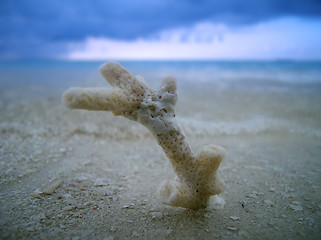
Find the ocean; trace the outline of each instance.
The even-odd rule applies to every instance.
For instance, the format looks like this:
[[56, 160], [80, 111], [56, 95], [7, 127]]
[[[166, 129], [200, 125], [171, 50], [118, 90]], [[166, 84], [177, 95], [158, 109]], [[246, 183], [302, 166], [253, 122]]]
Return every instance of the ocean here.
[[[181, 110], [186, 109], [185, 113], [192, 116], [192, 120], [185, 118], [181, 121], [197, 127], [198, 134], [204, 130], [204, 125], [209, 133], [235, 133], [243, 131], [256, 133], [262, 131], [298, 131], [321, 137], [320, 126], [321, 66], [321, 62], [275, 61], [119, 61], [123, 66], [135, 75], [141, 75], [152, 89], [157, 89], [163, 77], [170, 75], [174, 76], [177, 80], [179, 97], [188, 102], [188, 106], [179, 105]], [[13, 61], [11, 62], [0, 62], [0, 90], [3, 99], [8, 94], [16, 94], [15, 98], [37, 98], [52, 97], [59, 98], [66, 89], [72, 86], [89, 87], [110, 87], [100, 74], [98, 70], [103, 61], [80, 62], [74, 61]]]
[[[180, 86], [183, 87], [206, 84], [214, 84], [218, 87], [232, 87], [263, 88], [269, 89], [274, 88], [284, 88], [296, 85], [303, 87], [308, 87], [314, 84], [318, 85], [321, 81], [321, 62], [279, 61], [120, 61], [120, 63], [132, 73], [144, 76], [148, 82], [154, 84], [154, 82], [169, 74], [176, 77]], [[40, 60], [38, 61], [0, 61], [0, 72], [1, 76], [0, 87], [18, 87], [19, 85], [30, 86], [67, 86], [74, 83], [83, 84], [96, 80], [99, 76], [97, 69], [104, 61], [60, 61]], [[19, 77], [20, 74], [25, 77]]]
[[[42, 239], [50, 238], [127, 239], [137, 236], [142, 239], [257, 239], [320, 239], [321, 232], [321, 62], [279, 61], [119, 61], [130, 73], [143, 76], [149, 87], [157, 89], [163, 77], [170, 75], [176, 77], [178, 88], [178, 101], [175, 109], [178, 123], [184, 132], [192, 150], [197, 153], [207, 144], [221, 145], [227, 152], [218, 173], [225, 182], [225, 192], [213, 199], [212, 204], [207, 210], [192, 211], [164, 206], [155, 197], [155, 191], [162, 182], [175, 176], [169, 161], [148, 130], [136, 123], [110, 113], [66, 109], [61, 102], [62, 93], [70, 87], [111, 87], [99, 74], [99, 66], [104, 62], [58, 61], [20, 61], [0, 62], [0, 238], [15, 239], [19, 238]], [[48, 195], [42, 195], [41, 190], [52, 189]]]

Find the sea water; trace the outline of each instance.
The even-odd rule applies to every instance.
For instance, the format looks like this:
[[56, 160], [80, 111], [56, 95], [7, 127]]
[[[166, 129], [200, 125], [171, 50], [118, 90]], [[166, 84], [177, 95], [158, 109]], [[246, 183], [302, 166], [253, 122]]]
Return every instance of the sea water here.
[[[146, 81], [150, 83], [169, 74], [175, 76], [178, 80], [178, 84], [184, 87], [190, 84], [214, 84], [220, 87], [224, 86], [229, 87], [232, 85], [238, 87], [246, 85], [246, 87], [262, 87], [266, 88], [277, 87], [284, 87], [296, 84], [304, 87], [305, 84], [321, 84], [321, 62], [277, 61], [120, 61], [121, 64], [131, 72], [135, 74], [139, 74], [145, 77]], [[0, 61], [0, 87], [24, 85], [48, 85], [52, 86], [67, 85], [75, 81], [81, 84], [87, 81], [94, 80], [97, 76], [99, 66], [105, 61], [63, 61], [39, 60], [37, 61]]]
[[[177, 110], [180, 122], [188, 133], [201, 135], [206, 134], [214, 135], [221, 134], [237, 134], [246, 133], [255, 134], [265, 132], [297, 132], [321, 138], [321, 62], [275, 61], [120, 61], [122, 65], [135, 75], [141, 75], [152, 89], [157, 89], [163, 77], [171, 75], [177, 78], [179, 99]], [[98, 70], [103, 61], [82, 62], [78, 61], [13, 61], [9, 62], [0, 62], [0, 90], [3, 101], [9, 95], [12, 102], [12, 94], [15, 98], [38, 99], [51, 97], [59, 98], [64, 90], [71, 86], [90, 87], [111, 87], [101, 76]]]

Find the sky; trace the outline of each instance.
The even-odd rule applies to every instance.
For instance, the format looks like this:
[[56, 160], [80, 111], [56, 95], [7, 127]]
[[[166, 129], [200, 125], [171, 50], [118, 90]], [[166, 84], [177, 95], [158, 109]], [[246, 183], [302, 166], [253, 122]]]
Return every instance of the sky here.
[[221, 59], [254, 60], [276, 60], [283, 59], [306, 60], [321, 60], [321, 0], [160, 0], [11, 0], [0, 0], [0, 60], [31, 59], [99, 60], [109, 59], [122, 60], [217, 60]]

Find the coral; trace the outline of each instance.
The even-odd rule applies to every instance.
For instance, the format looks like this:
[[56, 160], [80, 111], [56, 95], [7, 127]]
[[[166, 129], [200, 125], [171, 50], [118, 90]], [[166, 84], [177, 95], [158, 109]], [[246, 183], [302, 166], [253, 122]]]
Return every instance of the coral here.
[[160, 186], [156, 194], [163, 204], [193, 209], [206, 208], [210, 196], [221, 193], [224, 188], [224, 183], [217, 175], [217, 171], [225, 153], [224, 149], [220, 147], [212, 145], [205, 146], [198, 155], [194, 155], [190, 148], [185, 136], [176, 121], [174, 109], [177, 99], [176, 84], [176, 80], [171, 76], [164, 78], [158, 91], [151, 90], [140, 76], [135, 77], [128, 72], [119, 64], [114, 62], [110, 62], [102, 65], [100, 68], [101, 73], [114, 88], [71, 88], [64, 93], [62, 101], [64, 105], [70, 108], [94, 110], [112, 111], [114, 115], [121, 115], [131, 120], [137, 121], [147, 127], [156, 139], [158, 143], [163, 149], [170, 161], [177, 176], [175, 179], [167, 181]]

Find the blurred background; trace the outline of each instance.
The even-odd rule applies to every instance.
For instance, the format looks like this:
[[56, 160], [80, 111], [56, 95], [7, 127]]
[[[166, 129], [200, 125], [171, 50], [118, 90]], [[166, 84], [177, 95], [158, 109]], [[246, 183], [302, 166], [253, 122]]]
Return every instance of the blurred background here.
[[87, 60], [104, 60], [108, 59], [125, 60], [216, 60], [220, 59], [255, 60], [321, 60], [321, 2], [317, 0], [265, 0], [261, 1], [251, 0], [240, 1], [236, 0], [215, 1], [211, 0], [157, 0], [153, 1], [143, 0], [132, 1], [128, 0], [111, 1], [107, 0], [45, 0], [0, 0], [0, 60], [35, 59]]

